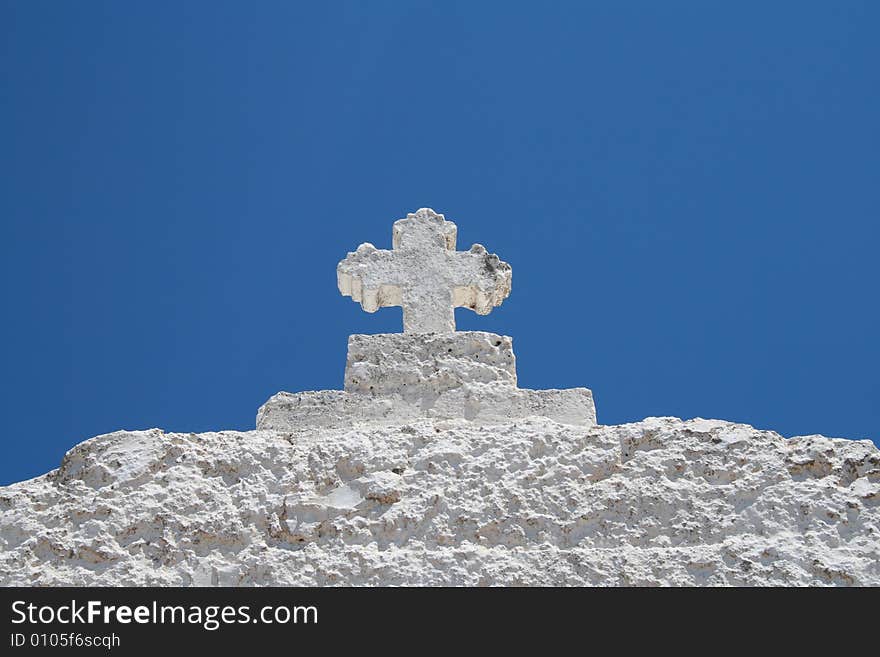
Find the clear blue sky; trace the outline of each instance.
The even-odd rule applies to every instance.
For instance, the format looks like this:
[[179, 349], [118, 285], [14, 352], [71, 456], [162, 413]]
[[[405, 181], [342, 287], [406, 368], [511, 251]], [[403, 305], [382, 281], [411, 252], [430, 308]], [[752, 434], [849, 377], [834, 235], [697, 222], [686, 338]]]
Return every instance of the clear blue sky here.
[[3, 2], [0, 6], [0, 218], [2, 222], [2, 484], [56, 468], [66, 450], [88, 437], [122, 428], [185, 431], [252, 428], [257, 407], [276, 391], [341, 388], [347, 334], [401, 330], [400, 308], [368, 314], [336, 291], [335, 264], [363, 240], [389, 248], [392, 221], [424, 205], [459, 224], [459, 248], [479, 241], [514, 266], [513, 294], [487, 318], [457, 310], [459, 327], [513, 335], [521, 386], [537, 388], [587, 386], [594, 391], [601, 423], [620, 423], [654, 415], [724, 418], [791, 435], [814, 433], [855, 438], [880, 438], [878, 209], [880, 205], [880, 2], [326, 2]]

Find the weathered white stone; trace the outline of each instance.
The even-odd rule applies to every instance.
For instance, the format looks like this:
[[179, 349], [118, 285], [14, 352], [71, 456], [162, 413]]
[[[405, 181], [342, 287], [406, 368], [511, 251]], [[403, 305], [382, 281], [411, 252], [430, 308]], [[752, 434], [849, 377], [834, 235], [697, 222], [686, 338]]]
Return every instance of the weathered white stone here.
[[480, 384], [470, 384], [438, 396], [413, 399], [399, 398], [379, 398], [336, 391], [279, 392], [259, 408], [256, 424], [259, 430], [300, 431], [315, 427], [324, 428], [367, 427], [397, 422], [401, 423], [422, 418], [466, 420], [477, 423], [502, 422], [531, 417], [541, 417], [563, 423], [586, 427], [596, 425], [595, 409], [590, 389], [583, 388], [538, 390], [524, 389], [501, 390], [497, 387]]
[[372, 313], [381, 307], [402, 306], [405, 333], [450, 332], [455, 330], [454, 307], [467, 307], [482, 315], [488, 314], [493, 307], [500, 305], [511, 291], [511, 267], [479, 244], [474, 244], [468, 252], [456, 252], [456, 225], [428, 208], [423, 208], [394, 223], [393, 229], [393, 250], [381, 250], [368, 243], [361, 244], [355, 252], [349, 254], [337, 267], [338, 286], [341, 293], [360, 303], [364, 310]]
[[82, 443], [67, 453], [58, 471], [0, 489], [0, 585], [854, 585], [880, 585], [880, 453], [871, 443], [813, 436], [785, 439], [774, 433], [724, 421], [651, 418], [633, 424], [584, 428], [535, 417], [490, 425], [461, 420], [420, 419], [371, 427], [183, 434], [148, 431], [111, 433]]
[[349, 339], [344, 391], [324, 391], [276, 394], [259, 409], [256, 427], [260, 429], [291, 431], [313, 426], [328, 427], [360, 426], [393, 421], [404, 422], [421, 417], [471, 420], [475, 422], [502, 422], [530, 416], [539, 416], [570, 424], [589, 426], [596, 424], [596, 413], [591, 391], [585, 388], [562, 390], [529, 390], [516, 388], [516, 370], [511, 338], [487, 332], [457, 332], [441, 334], [398, 334], [352, 335]]
[[516, 362], [510, 337], [485, 332], [472, 331], [418, 336], [399, 333], [349, 336], [344, 390], [378, 396], [438, 394], [471, 383], [496, 384], [510, 388], [516, 388]]

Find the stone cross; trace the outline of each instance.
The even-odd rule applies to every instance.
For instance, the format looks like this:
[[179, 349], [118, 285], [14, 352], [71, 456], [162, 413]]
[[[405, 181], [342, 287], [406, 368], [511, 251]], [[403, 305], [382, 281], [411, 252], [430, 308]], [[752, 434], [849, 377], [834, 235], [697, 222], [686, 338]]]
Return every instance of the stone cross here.
[[500, 305], [511, 291], [512, 267], [477, 243], [467, 252], [456, 251], [456, 225], [428, 208], [423, 208], [393, 224], [393, 250], [378, 249], [369, 243], [362, 244], [337, 265], [338, 286], [341, 293], [360, 303], [364, 311], [372, 313], [381, 307], [403, 306], [404, 333], [447, 333], [455, 331], [454, 307], [468, 307], [482, 315], [488, 314], [493, 307]]

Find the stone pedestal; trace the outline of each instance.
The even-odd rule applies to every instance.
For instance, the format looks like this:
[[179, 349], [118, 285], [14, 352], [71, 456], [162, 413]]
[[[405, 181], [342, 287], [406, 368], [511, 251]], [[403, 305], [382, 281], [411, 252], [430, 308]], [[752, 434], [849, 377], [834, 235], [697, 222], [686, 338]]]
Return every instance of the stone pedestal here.
[[457, 332], [445, 334], [412, 334], [396, 333], [372, 335], [353, 335], [349, 337], [344, 387], [347, 392], [369, 394], [373, 396], [401, 396], [410, 400], [434, 396], [472, 384], [492, 384], [512, 388], [516, 388], [516, 367], [511, 338], [485, 332]]
[[259, 409], [256, 428], [292, 431], [310, 426], [341, 427], [365, 423], [404, 423], [422, 418], [463, 419], [484, 423], [505, 422], [521, 417], [542, 416], [563, 423], [588, 427], [596, 424], [596, 414], [591, 392], [585, 388], [557, 390], [530, 390], [517, 387], [515, 359], [511, 338], [486, 332], [456, 332], [452, 333], [350, 335], [343, 390], [276, 394]]

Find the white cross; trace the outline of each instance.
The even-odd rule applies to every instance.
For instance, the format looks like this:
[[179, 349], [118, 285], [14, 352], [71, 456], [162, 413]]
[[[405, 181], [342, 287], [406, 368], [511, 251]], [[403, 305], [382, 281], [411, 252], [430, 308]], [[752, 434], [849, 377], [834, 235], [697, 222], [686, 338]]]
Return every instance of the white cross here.
[[337, 266], [338, 287], [341, 293], [360, 303], [364, 311], [372, 313], [381, 307], [403, 306], [404, 333], [455, 332], [454, 307], [469, 307], [484, 316], [494, 307], [500, 305], [510, 292], [512, 275], [511, 266], [475, 243], [468, 252], [456, 252], [456, 225], [428, 208], [423, 208], [393, 224], [393, 250], [381, 250], [368, 243], [361, 244], [356, 251], [347, 255]]

